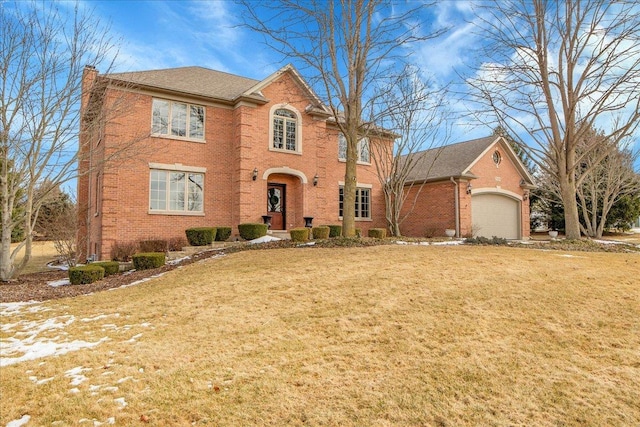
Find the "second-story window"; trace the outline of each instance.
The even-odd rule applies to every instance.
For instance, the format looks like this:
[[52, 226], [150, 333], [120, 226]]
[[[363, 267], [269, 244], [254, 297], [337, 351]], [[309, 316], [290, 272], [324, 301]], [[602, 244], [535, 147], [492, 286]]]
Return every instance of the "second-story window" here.
[[295, 113], [286, 109], [277, 109], [273, 114], [273, 140], [272, 145], [274, 149], [292, 151], [298, 151], [297, 130], [297, 117]]
[[152, 133], [155, 135], [162, 135], [186, 138], [200, 140], [204, 140], [204, 124], [205, 108], [202, 106], [164, 100], [154, 99], [152, 107]]
[[[370, 146], [369, 139], [365, 137], [359, 140], [357, 149], [358, 151], [358, 157], [357, 161], [361, 163], [371, 163]], [[338, 143], [338, 156], [339, 160], [346, 160], [347, 154], [347, 140], [343, 134], [339, 134]]]

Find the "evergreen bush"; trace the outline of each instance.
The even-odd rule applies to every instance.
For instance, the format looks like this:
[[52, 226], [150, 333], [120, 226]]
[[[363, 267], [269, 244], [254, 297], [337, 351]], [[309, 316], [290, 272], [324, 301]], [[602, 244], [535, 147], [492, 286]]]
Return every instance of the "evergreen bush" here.
[[187, 240], [191, 246], [205, 246], [211, 244], [214, 240], [216, 236], [217, 229], [213, 227], [197, 227], [185, 230]]
[[310, 229], [305, 227], [303, 228], [296, 228], [292, 229], [289, 231], [291, 238], [292, 242], [305, 242], [309, 240]]
[[267, 233], [267, 225], [260, 223], [246, 223], [238, 225], [238, 230], [241, 237], [246, 240], [252, 240], [261, 237], [265, 236]]
[[153, 253], [140, 253], [133, 255], [133, 265], [136, 270], [142, 270], [156, 268], [163, 266], [165, 262], [166, 257], [164, 252], [155, 252]]
[[228, 240], [231, 234], [233, 228], [224, 226], [222, 227], [217, 227], [217, 232], [215, 237], [215, 241], [224, 241]]
[[97, 261], [99, 262], [94, 262], [89, 265], [99, 266], [103, 268], [104, 270], [104, 276], [106, 277], [110, 275], [119, 273], [119, 269], [120, 265], [117, 261]]
[[104, 277], [105, 273], [105, 269], [98, 265], [92, 264], [83, 266], [73, 267], [69, 268], [69, 280], [72, 285], [89, 284], [100, 280]]

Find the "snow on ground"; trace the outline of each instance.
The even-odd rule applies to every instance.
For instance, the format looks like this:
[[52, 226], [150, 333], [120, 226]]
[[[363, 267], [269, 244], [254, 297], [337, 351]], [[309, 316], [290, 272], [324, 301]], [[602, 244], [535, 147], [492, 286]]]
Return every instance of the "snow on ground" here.
[[20, 419], [11, 421], [5, 426], [8, 427], [20, 427], [25, 425], [29, 422], [31, 417], [28, 415], [23, 415]]
[[251, 244], [255, 244], [264, 243], [282, 240], [282, 239], [273, 236], [267, 235], [265, 235], [265, 236], [251, 240], [248, 242]]
[[68, 278], [64, 278], [59, 280], [47, 282], [47, 286], [48, 285], [52, 287], [56, 287], [69, 285], [71, 284]]
[[[61, 355], [74, 351], [95, 347], [107, 341], [121, 338], [123, 342], [136, 343], [142, 336], [141, 332], [126, 340], [117, 334], [133, 329], [153, 327], [147, 322], [140, 325], [127, 325], [119, 326], [113, 323], [105, 323], [99, 326], [103, 333], [113, 336], [104, 336], [96, 341], [75, 340], [71, 339], [65, 329], [78, 321], [82, 323], [97, 322], [109, 317], [120, 318], [120, 313], [106, 314], [101, 314], [91, 317], [79, 319], [72, 315], [47, 316], [43, 315], [38, 320], [24, 319], [24, 315], [54, 310], [49, 308], [45, 308], [39, 303], [6, 303], [0, 304], [0, 315], [3, 319], [0, 329], [4, 336], [0, 341], [0, 368], [26, 361]], [[80, 375], [72, 378], [72, 383], [82, 383]], [[37, 383], [44, 383], [52, 379], [39, 380], [35, 377], [30, 379]], [[67, 376], [71, 378], [74, 372], [67, 372]]]
[[455, 240], [453, 239], [451, 240], [435, 242], [428, 242], [424, 241], [418, 242], [410, 242], [399, 240], [395, 242], [396, 244], [401, 245], [418, 245], [425, 246], [432, 245], [437, 246], [460, 245], [464, 244], [464, 240]]

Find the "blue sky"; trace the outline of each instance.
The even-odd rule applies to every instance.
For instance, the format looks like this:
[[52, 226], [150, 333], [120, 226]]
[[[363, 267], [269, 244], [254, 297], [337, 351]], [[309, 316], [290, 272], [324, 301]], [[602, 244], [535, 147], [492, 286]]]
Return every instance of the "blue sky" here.
[[[85, 1], [83, 5], [92, 9], [99, 19], [110, 23], [112, 36], [119, 40], [120, 50], [114, 71], [134, 71], [196, 65], [257, 79], [262, 79], [286, 64], [283, 58], [264, 44], [263, 39], [242, 26], [241, 7], [231, 1], [224, 0], [204, 1]], [[473, 20], [471, 3], [466, 1], [441, 1], [421, 17], [435, 27], [448, 26], [454, 28], [441, 38], [421, 44], [412, 58], [413, 62], [427, 73], [440, 86], [458, 78], [454, 71], [468, 63], [474, 51], [473, 46], [477, 39], [472, 32], [472, 24], [464, 21]], [[485, 136], [492, 132], [492, 128], [471, 126], [461, 120], [455, 127], [451, 142]], [[299, 69], [301, 64], [291, 61]]]
[[[288, 62], [263, 43], [262, 37], [241, 26], [242, 20], [242, 8], [231, 0], [175, 1], [154, 0], [144, 1], [111, 0], [84, 0], [79, 4], [92, 10], [99, 20], [110, 23], [111, 36], [119, 43], [120, 50], [114, 71], [123, 72], [196, 65], [262, 80]], [[473, 7], [484, 0], [439, 0], [421, 15], [414, 17], [432, 28], [447, 27], [451, 29], [443, 36], [414, 46], [415, 50], [410, 60], [432, 79], [433, 84], [440, 86], [452, 83], [458, 94], [450, 96], [451, 117], [458, 117], [452, 125], [452, 134], [448, 142], [455, 142], [485, 136], [493, 132], [491, 127], [483, 126], [462, 117], [468, 103], [464, 97], [464, 85], [458, 73], [469, 75], [472, 66], [482, 59], [477, 56], [484, 42], [475, 25], [479, 11]], [[394, 3], [393, 8], [412, 7], [418, 3], [414, 1]], [[60, 3], [67, 7], [73, 7], [75, 2]], [[300, 65], [293, 60], [293, 64], [300, 69]], [[526, 140], [526, 135], [516, 135]]]

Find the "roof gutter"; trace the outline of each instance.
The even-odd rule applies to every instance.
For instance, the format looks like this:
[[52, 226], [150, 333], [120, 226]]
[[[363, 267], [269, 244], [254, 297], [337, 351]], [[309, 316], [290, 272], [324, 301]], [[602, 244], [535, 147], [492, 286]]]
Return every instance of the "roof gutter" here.
[[451, 175], [450, 180], [454, 185], [454, 194], [455, 216], [455, 227], [456, 237], [459, 238], [460, 236], [460, 226], [459, 203], [459, 187], [453, 176], [452, 177]]

